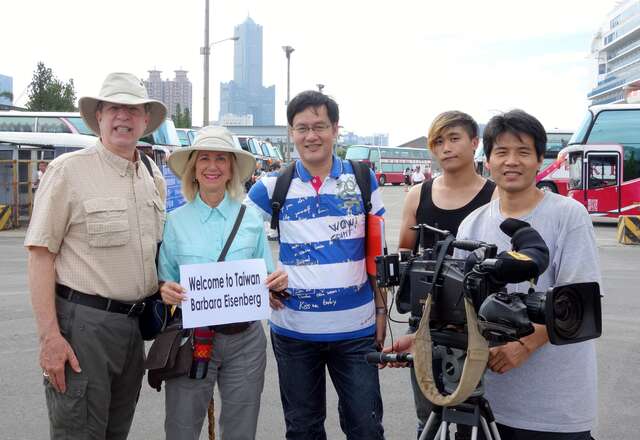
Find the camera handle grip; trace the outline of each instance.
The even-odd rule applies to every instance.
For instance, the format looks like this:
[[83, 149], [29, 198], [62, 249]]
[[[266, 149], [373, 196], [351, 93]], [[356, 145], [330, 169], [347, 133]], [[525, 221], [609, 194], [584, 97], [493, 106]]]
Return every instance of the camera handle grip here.
[[479, 248], [487, 246], [485, 245], [487, 244], [481, 241], [469, 240], [455, 240], [452, 244], [453, 247], [459, 249], [469, 251], [471, 252]]

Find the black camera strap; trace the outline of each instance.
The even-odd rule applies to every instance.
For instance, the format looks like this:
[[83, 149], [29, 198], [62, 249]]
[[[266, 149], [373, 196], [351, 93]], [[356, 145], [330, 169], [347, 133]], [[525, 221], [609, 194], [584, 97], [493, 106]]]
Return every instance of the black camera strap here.
[[[433, 293], [434, 287], [440, 274], [441, 269], [449, 248], [454, 241], [455, 241], [455, 237], [452, 235], [448, 235], [445, 239], [439, 242], [438, 252], [434, 269], [434, 273], [432, 283], [431, 283], [427, 292], [427, 297]], [[434, 297], [434, 302], [437, 302], [437, 298]]]

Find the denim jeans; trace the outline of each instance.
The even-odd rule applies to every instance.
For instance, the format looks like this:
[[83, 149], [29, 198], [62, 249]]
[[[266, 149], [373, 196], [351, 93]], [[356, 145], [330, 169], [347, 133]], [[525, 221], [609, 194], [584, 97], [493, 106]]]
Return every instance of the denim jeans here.
[[338, 406], [340, 425], [348, 440], [369, 440], [384, 439], [382, 420], [383, 411], [377, 367], [367, 364], [364, 357], [367, 352], [376, 351], [374, 336], [349, 340], [330, 342], [316, 342], [300, 340], [278, 335], [271, 331], [271, 338], [275, 356], [277, 361], [281, 398], [285, 417], [286, 431], [286, 439], [326, 440], [324, 425], [326, 414], [326, 380], [325, 371], [328, 370], [339, 399]]

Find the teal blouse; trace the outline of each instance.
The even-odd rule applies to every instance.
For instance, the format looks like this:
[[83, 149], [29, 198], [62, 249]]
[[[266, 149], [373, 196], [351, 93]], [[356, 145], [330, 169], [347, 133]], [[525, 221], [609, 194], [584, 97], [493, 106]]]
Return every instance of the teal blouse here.
[[[224, 198], [218, 206], [213, 209], [204, 203], [198, 193], [194, 200], [173, 211], [168, 214], [158, 261], [158, 280], [179, 282], [180, 277], [179, 266], [185, 264], [194, 264], [216, 262], [230, 233], [240, 208], [241, 204], [230, 198], [226, 192]], [[260, 258], [264, 258], [268, 274], [275, 270], [271, 252], [268, 246], [262, 218], [254, 208], [247, 207], [241, 224], [224, 261]]]

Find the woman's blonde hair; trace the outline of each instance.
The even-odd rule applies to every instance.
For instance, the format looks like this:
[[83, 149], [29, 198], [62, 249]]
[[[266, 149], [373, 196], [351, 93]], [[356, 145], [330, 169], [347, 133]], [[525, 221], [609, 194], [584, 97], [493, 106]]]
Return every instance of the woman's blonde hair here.
[[[195, 177], [195, 166], [199, 151], [208, 151], [206, 150], [199, 150], [191, 153], [185, 166], [185, 170], [181, 179], [181, 191], [186, 200], [190, 202], [194, 200], [199, 189], [199, 185]], [[234, 171], [238, 169], [237, 161], [235, 154], [227, 152], [231, 159], [231, 178], [226, 184], [226, 190], [231, 198], [240, 202], [244, 197], [244, 185], [243, 185], [239, 175]]]

